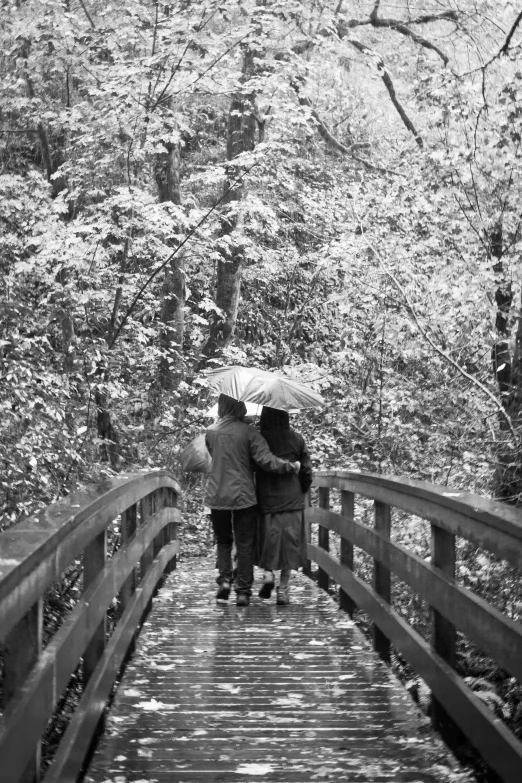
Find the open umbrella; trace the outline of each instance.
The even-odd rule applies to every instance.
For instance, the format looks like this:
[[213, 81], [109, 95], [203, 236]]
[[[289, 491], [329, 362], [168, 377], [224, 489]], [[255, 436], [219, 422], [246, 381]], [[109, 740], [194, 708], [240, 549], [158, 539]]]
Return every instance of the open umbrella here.
[[243, 399], [241, 395], [248, 384], [253, 378], [257, 378], [266, 377], [270, 379], [274, 375], [266, 371], [255, 368], [238, 366], [229, 366], [205, 372], [204, 376], [208, 383], [212, 388], [237, 400]]
[[249, 368], [238, 366], [232, 366], [209, 371], [205, 376], [210, 386], [218, 391], [236, 399], [261, 405], [265, 405], [287, 411], [324, 406], [324, 398], [305, 384], [271, 372], [254, 368]]
[[312, 389], [304, 384], [282, 376], [274, 375], [270, 378], [253, 378], [243, 391], [240, 399], [286, 411], [324, 406], [324, 398]]

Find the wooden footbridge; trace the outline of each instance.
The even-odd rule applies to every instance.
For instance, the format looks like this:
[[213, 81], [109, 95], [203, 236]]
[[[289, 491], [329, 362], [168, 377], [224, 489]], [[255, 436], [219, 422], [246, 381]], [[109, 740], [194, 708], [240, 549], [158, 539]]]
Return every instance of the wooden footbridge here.
[[[3, 665], [0, 729], [0, 783], [72, 783], [82, 779], [88, 783], [245, 783], [256, 779], [293, 783], [327, 780], [356, 783], [463, 783], [473, 778], [456, 763], [386, 665], [395, 647], [432, 691], [432, 723], [456, 725], [505, 783], [522, 782], [522, 744], [459, 677], [454, 668], [457, 632], [461, 633], [522, 684], [522, 627], [461, 585], [455, 575], [459, 539], [464, 539], [517, 567], [522, 567], [522, 514], [515, 509], [475, 496], [409, 480], [345, 471], [318, 472], [314, 480], [318, 504], [307, 509], [310, 567], [293, 581], [292, 604], [280, 607], [256, 597], [247, 608], [215, 600], [213, 557], [178, 560], [182, 499], [177, 481], [164, 470], [121, 477], [72, 496], [0, 535], [0, 636]], [[82, 567], [82, 596], [43, 645], [42, 622], [47, 590], [72, 567]], [[424, 640], [392, 606], [392, 577], [402, 581], [431, 606], [431, 640]], [[404, 512], [427, 521], [431, 534], [431, 558], [425, 561], [394, 541], [394, 530]], [[73, 681], [76, 685], [66, 727], [52, 759], [41, 763], [41, 739]], [[350, 618], [355, 606], [367, 613], [374, 625], [372, 650]], [[362, 561], [354, 550], [373, 562], [371, 580], [363, 579], [369, 568], [353, 568]], [[339, 589], [341, 611], [327, 591], [335, 583]]]

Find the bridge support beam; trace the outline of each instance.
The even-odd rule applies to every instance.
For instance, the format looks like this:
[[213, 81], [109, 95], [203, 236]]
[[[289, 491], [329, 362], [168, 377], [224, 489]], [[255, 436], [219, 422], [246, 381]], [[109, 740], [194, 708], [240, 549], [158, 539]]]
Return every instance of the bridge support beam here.
[[[327, 552], [329, 551], [329, 529], [320, 525], [318, 535], [318, 546], [322, 549]], [[325, 510], [329, 510], [330, 501], [329, 500], [329, 488], [323, 487], [319, 487], [319, 507]], [[318, 578], [317, 582], [319, 587], [327, 591], [330, 584], [330, 579], [328, 573], [319, 567], [318, 574]]]
[[[342, 489], [341, 494], [341, 512], [342, 516], [350, 526], [354, 520], [355, 498], [354, 493]], [[354, 563], [354, 548], [352, 543], [341, 536], [340, 559], [341, 564], [346, 567], [353, 573]], [[340, 589], [340, 607], [352, 617], [354, 612], [357, 607], [354, 601], [344, 590]]]
[[[376, 592], [380, 596], [389, 604], [391, 604], [391, 579], [390, 570], [379, 561], [383, 559], [381, 555], [379, 558], [374, 560], [374, 572], [373, 585]], [[374, 526], [377, 533], [384, 539], [389, 540], [391, 532], [391, 507], [378, 501], [374, 502]], [[391, 647], [389, 638], [374, 624], [373, 627], [373, 643], [374, 649], [378, 654], [386, 663], [390, 663], [391, 655]]]
[[[312, 544], [312, 525], [310, 521], [306, 519], [306, 514], [305, 516], [305, 524], [306, 538], [307, 544]], [[310, 559], [306, 559], [306, 564], [303, 570], [306, 576], [312, 579], [312, 562]], [[310, 489], [305, 496], [305, 509], [311, 508], [312, 504], [311, 499]]]
[[[178, 496], [172, 489], [167, 488], [163, 490], [163, 507], [172, 507], [177, 508], [178, 504]], [[171, 523], [164, 529], [164, 544], [167, 545], [177, 539], [177, 523]], [[176, 568], [177, 560], [175, 555], [165, 570], [166, 574], [170, 573]]]
[[[103, 530], [91, 543], [87, 545], [84, 551], [84, 593], [88, 589], [104, 568], [107, 560], [107, 531]], [[89, 681], [105, 649], [107, 630], [107, 620], [106, 615], [95, 631], [85, 651], [83, 658], [83, 677], [84, 689]]]
[[[454, 579], [456, 560], [455, 535], [432, 523], [431, 528], [431, 564], [442, 571], [449, 579]], [[435, 609], [431, 607], [432, 625], [432, 647], [454, 670], [456, 661], [456, 630], [454, 625]], [[453, 734], [456, 729], [454, 722], [450, 719], [446, 711], [436, 699], [432, 696], [431, 711], [431, 717], [434, 728], [444, 736], [445, 732]]]

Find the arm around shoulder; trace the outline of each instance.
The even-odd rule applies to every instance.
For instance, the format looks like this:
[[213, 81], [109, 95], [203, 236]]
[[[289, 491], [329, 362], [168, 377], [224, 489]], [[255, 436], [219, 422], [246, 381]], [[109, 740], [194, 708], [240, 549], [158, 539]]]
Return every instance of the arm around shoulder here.
[[295, 463], [290, 462], [276, 457], [270, 450], [266, 441], [258, 431], [254, 428], [250, 426], [249, 437], [250, 453], [252, 458], [256, 465], [267, 472], [284, 473], [296, 472]]

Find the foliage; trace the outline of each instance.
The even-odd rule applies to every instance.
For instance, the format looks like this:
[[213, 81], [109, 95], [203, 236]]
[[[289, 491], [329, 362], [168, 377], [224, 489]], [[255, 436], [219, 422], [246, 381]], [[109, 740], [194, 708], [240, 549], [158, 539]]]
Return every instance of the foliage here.
[[[145, 3], [141, 0], [71, 4], [55, 0], [3, 3], [0, 135], [1, 321], [0, 330], [0, 527], [6, 527], [72, 489], [121, 470], [162, 464], [178, 473], [190, 498], [184, 539], [191, 552], [211, 546], [200, 542], [202, 480], [180, 475], [177, 455], [208, 422], [204, 412], [214, 401], [203, 385], [195, 384], [211, 325], [225, 316], [217, 285], [222, 259], [242, 259], [236, 329], [210, 363], [244, 363], [280, 369], [315, 386], [327, 398], [326, 410], [300, 413], [295, 422], [306, 438], [316, 468], [336, 466], [404, 475], [492, 495], [500, 495], [506, 465], [520, 469], [520, 290], [521, 84], [519, 33], [511, 5], [497, 0], [448, 2], [436, 14], [429, 3], [310, 3], [304, 0]], [[161, 363], [175, 361], [165, 348], [166, 269], [182, 258], [186, 299], [180, 304], [184, 329], [172, 388], [161, 385]], [[475, 579], [491, 600], [496, 589], [505, 590], [505, 610], [518, 619], [520, 597], [513, 574], [502, 563], [483, 566], [480, 553], [462, 552], [463, 581]], [[231, 158], [232, 127], [239, 99], [255, 127], [253, 147]], [[179, 199], [161, 199], [159, 172], [175, 151], [178, 167], [167, 172], [179, 186]], [[491, 364], [499, 343], [499, 326], [511, 371], [506, 392], [499, 383], [507, 362]], [[406, 520], [400, 529], [405, 541], [421, 550], [426, 541]], [[404, 592], [404, 611], [422, 626], [423, 612]], [[503, 681], [507, 704], [517, 691]], [[519, 501], [519, 488], [510, 484], [509, 499]], [[469, 677], [482, 678], [471, 662]]]

